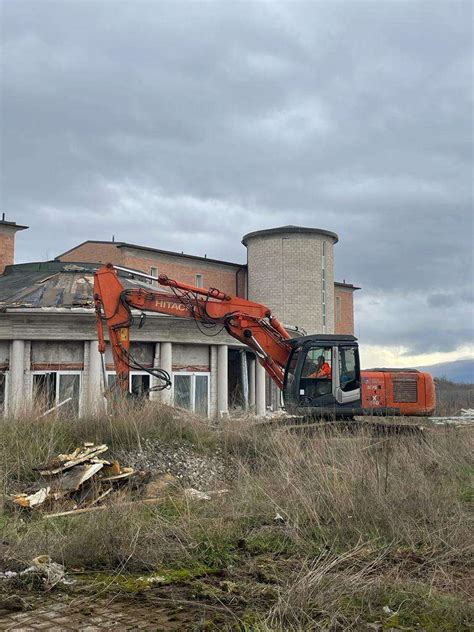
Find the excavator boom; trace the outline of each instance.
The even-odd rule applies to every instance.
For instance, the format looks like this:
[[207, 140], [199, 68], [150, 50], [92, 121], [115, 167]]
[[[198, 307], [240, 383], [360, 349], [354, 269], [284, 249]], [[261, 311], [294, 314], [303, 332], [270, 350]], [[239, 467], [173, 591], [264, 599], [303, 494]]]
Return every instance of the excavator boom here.
[[[283, 388], [285, 369], [292, 346], [287, 341], [291, 338], [284, 327], [271, 313], [269, 307], [238, 297], [232, 297], [214, 288], [199, 288], [170, 279], [164, 275], [160, 275], [157, 280], [161, 286], [171, 288], [171, 293], [152, 289], [138, 288], [124, 288], [117, 272], [124, 269], [108, 264], [95, 272], [94, 289], [94, 296], [100, 353], [105, 353], [104, 321], [107, 325], [115, 365], [118, 385], [122, 391], [128, 392], [130, 368], [134, 368], [135, 361], [130, 353], [130, 337], [129, 332], [132, 321], [132, 309], [153, 313], [165, 314], [185, 318], [193, 318], [199, 325], [210, 326], [220, 325], [233, 337], [251, 348], [256, 354], [260, 362], [281, 390]], [[140, 273], [133, 272], [137, 277]]]

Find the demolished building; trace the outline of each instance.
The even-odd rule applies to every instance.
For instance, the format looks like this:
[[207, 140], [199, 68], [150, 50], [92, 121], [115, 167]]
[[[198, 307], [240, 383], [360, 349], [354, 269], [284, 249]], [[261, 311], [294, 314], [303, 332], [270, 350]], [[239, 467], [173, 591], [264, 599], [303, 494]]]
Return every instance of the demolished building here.
[[[242, 242], [247, 250], [247, 263], [243, 264], [114, 241], [87, 241], [58, 256], [53, 261], [13, 264], [15, 231], [28, 228], [0, 220], [0, 248], [4, 270], [0, 270], [0, 413], [16, 414], [34, 403], [45, 411], [64, 402], [75, 414], [84, 415], [104, 407], [102, 365], [97, 346], [92, 290], [94, 272], [100, 264], [109, 262], [155, 276], [162, 274], [199, 287], [212, 287], [268, 305], [281, 321], [296, 332], [354, 334], [353, 293], [358, 287], [334, 281], [334, 246], [339, 239], [334, 232], [313, 228], [287, 226], [253, 232], [244, 236]], [[279, 394], [251, 353], [223, 330], [210, 337], [197, 328], [194, 321], [163, 315], [148, 315], [145, 327], [132, 330], [132, 352], [145, 370], [131, 372], [130, 388], [135, 394], [189, 409], [205, 416], [223, 416], [234, 406], [253, 407], [259, 415], [280, 405]], [[154, 378], [145, 371], [152, 367], [161, 367], [172, 375], [173, 388], [159, 392], [151, 390]], [[112, 383], [115, 372], [109, 348], [106, 354], [107, 382]], [[122, 272], [125, 286], [136, 286], [142, 283], [132, 275]]]

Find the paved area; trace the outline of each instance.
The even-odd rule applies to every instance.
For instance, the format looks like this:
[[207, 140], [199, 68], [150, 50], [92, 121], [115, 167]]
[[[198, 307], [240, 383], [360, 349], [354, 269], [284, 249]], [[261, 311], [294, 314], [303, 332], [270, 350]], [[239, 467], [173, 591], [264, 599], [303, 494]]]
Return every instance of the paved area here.
[[163, 631], [199, 629], [199, 613], [186, 611], [174, 606], [164, 607], [147, 603], [116, 601], [111, 600], [71, 599], [68, 603], [51, 601], [44, 605], [28, 611], [16, 612], [0, 616], [0, 630], [22, 631], [23, 632], [40, 630], [63, 631], [76, 630], [91, 632], [109, 629], [116, 630], [152, 630], [156, 632]]

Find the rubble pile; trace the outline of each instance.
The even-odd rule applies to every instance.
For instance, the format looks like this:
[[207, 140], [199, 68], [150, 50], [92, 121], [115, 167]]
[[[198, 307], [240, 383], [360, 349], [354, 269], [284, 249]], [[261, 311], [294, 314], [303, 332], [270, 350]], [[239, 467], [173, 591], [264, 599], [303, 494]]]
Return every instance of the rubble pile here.
[[167, 444], [162, 441], [146, 439], [142, 443], [142, 449], [140, 450], [118, 453], [118, 458], [124, 460], [136, 469], [151, 470], [154, 474], [171, 475], [183, 486], [195, 488], [199, 490], [211, 489], [232, 479], [232, 468], [228, 460], [224, 459], [221, 450], [217, 447], [211, 455], [198, 452], [192, 444]]
[[14, 504], [24, 508], [34, 509], [40, 507], [48, 510], [61, 508], [65, 512], [95, 507], [112, 494], [116, 500], [126, 496], [130, 497], [130, 492], [141, 492], [151, 477], [149, 472], [121, 466], [118, 460], [105, 460], [102, 456], [108, 449], [107, 444], [95, 445], [91, 443], [84, 443], [83, 447], [77, 448], [70, 454], [60, 454], [45, 465], [36, 468], [42, 480], [24, 492], [13, 494], [10, 497]]

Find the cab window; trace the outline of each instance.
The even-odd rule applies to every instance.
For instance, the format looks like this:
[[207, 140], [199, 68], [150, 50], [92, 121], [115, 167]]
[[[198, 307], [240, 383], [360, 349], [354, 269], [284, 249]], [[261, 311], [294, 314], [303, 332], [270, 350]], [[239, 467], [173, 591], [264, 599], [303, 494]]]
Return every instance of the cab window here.
[[319, 347], [314, 347], [309, 349], [306, 356], [302, 372], [302, 377], [305, 378], [331, 379], [332, 370], [331, 363], [331, 348]]
[[359, 388], [359, 374], [356, 350], [354, 347], [341, 347], [339, 350], [339, 366], [340, 384], [342, 391], [347, 392]]
[[290, 359], [287, 370], [286, 375], [286, 379], [285, 386], [290, 387], [294, 384], [295, 378], [295, 373], [299, 358], [300, 354], [300, 349], [296, 348], [293, 352]]

